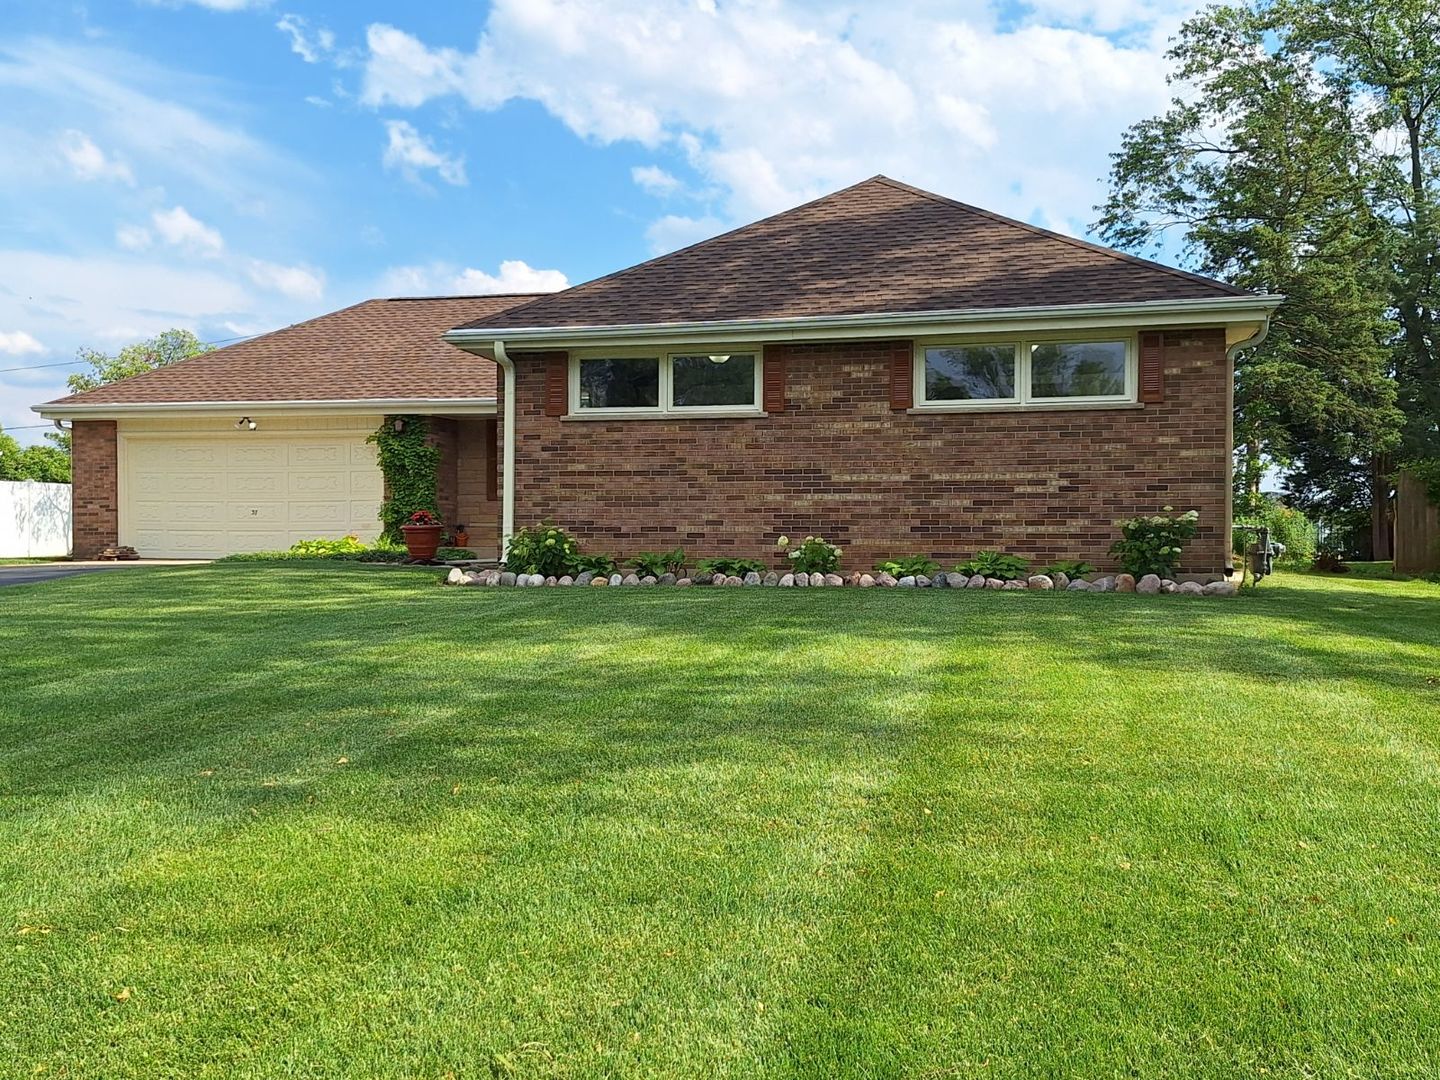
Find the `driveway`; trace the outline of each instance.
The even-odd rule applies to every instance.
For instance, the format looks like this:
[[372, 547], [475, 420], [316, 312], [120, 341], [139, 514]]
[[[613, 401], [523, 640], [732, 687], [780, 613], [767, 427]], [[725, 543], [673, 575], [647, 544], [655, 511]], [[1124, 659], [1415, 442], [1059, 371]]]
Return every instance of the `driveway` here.
[[202, 565], [193, 561], [141, 560], [124, 562], [65, 562], [0, 565], [0, 587], [11, 585], [29, 584], [88, 573], [121, 570], [132, 568], [177, 565]]

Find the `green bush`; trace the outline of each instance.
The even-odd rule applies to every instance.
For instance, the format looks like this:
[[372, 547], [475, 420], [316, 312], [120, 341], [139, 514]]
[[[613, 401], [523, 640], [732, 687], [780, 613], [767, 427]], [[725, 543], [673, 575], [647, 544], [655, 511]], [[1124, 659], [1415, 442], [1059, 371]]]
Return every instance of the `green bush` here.
[[338, 539], [325, 539], [321, 538], [301, 541], [293, 545], [288, 552], [291, 556], [300, 557], [330, 558], [353, 555], [367, 550], [357, 537], [351, 535]]
[[474, 551], [466, 548], [450, 547], [442, 547], [437, 550], [436, 557], [437, 561], [451, 561], [474, 560], [478, 557]]
[[877, 572], [887, 573], [894, 577], [920, 576], [933, 577], [939, 568], [939, 564], [921, 555], [878, 562], [874, 568]]
[[532, 527], [521, 529], [511, 536], [504, 561], [506, 569], [513, 572], [557, 577], [574, 573], [580, 544], [565, 530], [557, 526], [542, 523]]
[[222, 557], [218, 562], [257, 562], [322, 560], [373, 563], [404, 563], [410, 558], [404, 548], [382, 542], [374, 546], [367, 547], [351, 536], [340, 540], [324, 540], [302, 541], [287, 550], [238, 553]]
[[575, 554], [573, 561], [575, 574], [589, 572], [597, 576], [607, 576], [615, 572], [617, 563], [613, 557], [601, 554]]
[[808, 574], [816, 573], [827, 574], [838, 572], [842, 551], [838, 546], [829, 543], [821, 537], [808, 536], [797, 546], [792, 549], [789, 538], [782, 535], [777, 542], [777, 547], [786, 552], [793, 572]]
[[[1285, 551], [1281, 561], [1286, 564], [1309, 565], [1317, 556], [1318, 528], [1302, 511], [1287, 506], [1267, 494], [1262, 500], [1255, 513], [1242, 515], [1237, 518], [1236, 525], [1263, 527], [1269, 528], [1271, 540], [1285, 545]], [[1244, 554], [1248, 545], [1254, 542], [1254, 533], [1238, 528], [1233, 535], [1234, 554]]]
[[1083, 560], [1057, 560], [1040, 571], [1041, 574], [1053, 577], [1058, 574], [1063, 574], [1072, 579], [1080, 578], [1088, 574], [1095, 572], [1096, 568], [1091, 564]]
[[979, 575], [1004, 581], [1021, 579], [1029, 575], [1029, 560], [1023, 557], [991, 550], [978, 551], [973, 558], [956, 566], [954, 572], [970, 576]]
[[1137, 577], [1150, 574], [1165, 578], [1173, 577], [1185, 544], [1197, 534], [1198, 512], [1193, 510], [1173, 516], [1168, 515], [1174, 508], [1166, 506], [1162, 515], [1136, 517], [1119, 523], [1123, 537], [1111, 547], [1110, 552], [1127, 572]]
[[714, 575], [743, 577], [750, 572], [765, 573], [767, 568], [763, 562], [751, 559], [720, 557], [699, 560], [696, 571]]
[[686, 554], [683, 548], [677, 548], [663, 553], [649, 552], [642, 552], [631, 559], [629, 563], [641, 577], [652, 576], [657, 578], [668, 572], [677, 576], [682, 576], [686, 563]]

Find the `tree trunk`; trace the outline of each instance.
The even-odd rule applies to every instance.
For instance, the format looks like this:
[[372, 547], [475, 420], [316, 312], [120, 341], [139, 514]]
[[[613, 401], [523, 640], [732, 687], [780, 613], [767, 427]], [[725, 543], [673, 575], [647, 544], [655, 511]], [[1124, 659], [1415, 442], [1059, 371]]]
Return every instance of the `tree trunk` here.
[[1371, 558], [1380, 562], [1393, 559], [1392, 528], [1390, 509], [1390, 493], [1389, 464], [1386, 455], [1371, 459]]

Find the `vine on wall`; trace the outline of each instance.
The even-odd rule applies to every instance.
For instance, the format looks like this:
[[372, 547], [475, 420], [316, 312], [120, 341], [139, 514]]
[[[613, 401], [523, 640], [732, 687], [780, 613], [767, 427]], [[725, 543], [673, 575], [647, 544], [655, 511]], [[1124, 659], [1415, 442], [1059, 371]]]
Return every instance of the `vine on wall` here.
[[413, 512], [424, 509], [439, 515], [437, 481], [440, 451], [428, 442], [429, 427], [427, 419], [421, 415], [386, 416], [383, 423], [366, 441], [377, 446], [379, 464], [387, 485], [387, 498], [382, 502], [379, 515], [383, 525], [382, 538], [395, 543], [403, 542], [401, 527]]

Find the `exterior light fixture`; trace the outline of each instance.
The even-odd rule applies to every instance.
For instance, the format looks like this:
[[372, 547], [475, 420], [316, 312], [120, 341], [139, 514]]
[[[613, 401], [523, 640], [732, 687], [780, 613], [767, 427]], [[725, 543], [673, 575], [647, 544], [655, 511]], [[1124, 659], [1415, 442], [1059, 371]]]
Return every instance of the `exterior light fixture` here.
[[730, 358], [730, 354], [722, 354], [720, 355], [709, 355], [708, 359], [713, 363], [718, 364], [725, 364]]
[[395, 418], [392, 424], [393, 430], [397, 433], [403, 432], [405, 426], [405, 422], [403, 418]]
[[243, 416], [235, 424], [236, 430], [241, 429], [256, 430], [258, 426], [256, 422], [249, 416]]

